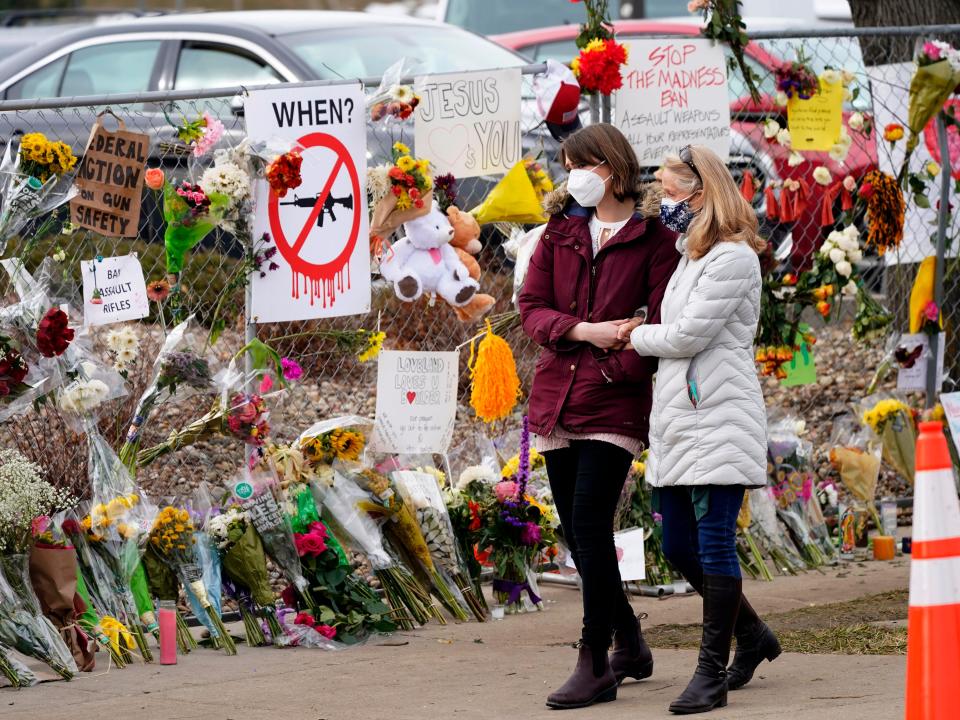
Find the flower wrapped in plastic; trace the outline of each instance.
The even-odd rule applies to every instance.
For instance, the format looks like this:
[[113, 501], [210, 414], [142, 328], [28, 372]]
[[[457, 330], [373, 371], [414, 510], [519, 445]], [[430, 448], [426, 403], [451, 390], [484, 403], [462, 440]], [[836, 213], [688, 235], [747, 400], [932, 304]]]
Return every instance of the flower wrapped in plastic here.
[[0, 672], [13, 688], [21, 688], [33, 686], [39, 682], [33, 672], [13, 654], [13, 648], [0, 641]]
[[[236, 648], [232, 638], [224, 626], [218, 609], [219, 593], [212, 597], [208, 592], [209, 580], [205, 583], [204, 570], [209, 575], [209, 556], [202, 544], [207, 539], [201, 532], [199, 548], [196, 528], [190, 513], [186, 508], [168, 504], [156, 516], [148, 539], [155, 551], [176, 573], [188, 594], [192, 596], [202, 612], [199, 619], [207, 621], [207, 626], [216, 645], [222, 648], [229, 655], [236, 655]], [[217, 590], [219, 590], [219, 573], [217, 579]]]
[[318, 505], [323, 508], [324, 516], [332, 527], [336, 536], [366, 556], [375, 576], [384, 590], [387, 601], [395, 613], [393, 618], [401, 629], [410, 630], [417, 624], [425, 624], [436, 611], [429, 597], [429, 593], [411, 573], [387, 551], [381, 528], [359, 504], [369, 502], [369, 494], [335, 469], [328, 482], [315, 482], [310, 485]]
[[70, 146], [58, 141], [50, 142], [43, 133], [27, 133], [20, 138], [19, 146], [15, 150], [13, 139], [7, 143], [0, 164], [0, 255], [4, 252], [7, 241], [33, 219], [43, 216], [69, 200], [76, 192], [72, 180], [77, 159]]
[[412, 86], [404, 82], [405, 78], [413, 77], [417, 74], [414, 65], [409, 58], [403, 58], [386, 69], [377, 88], [366, 95], [365, 104], [371, 120], [375, 122], [404, 121], [411, 117], [421, 99]]
[[543, 193], [549, 178], [543, 179], [537, 177], [537, 185], [532, 181], [527, 159], [514, 164], [511, 169], [490, 191], [484, 200], [470, 211], [480, 225], [491, 223], [538, 224], [546, 222], [541, 202]]
[[166, 251], [166, 267], [168, 275], [177, 277], [183, 268], [185, 254], [203, 240], [220, 222], [223, 214], [230, 206], [230, 199], [225, 195], [213, 192], [207, 193], [202, 186], [185, 181], [178, 186], [166, 182], [163, 189], [163, 215], [167, 225], [164, 236]]
[[908, 120], [907, 125], [910, 131], [906, 147], [906, 155], [904, 161], [904, 170], [908, 167], [911, 154], [919, 143], [920, 135], [929, 121], [942, 109], [948, 97], [955, 92], [960, 82], [960, 52], [944, 41], [931, 40], [924, 43], [916, 58], [917, 67], [911, 80], [909, 91]]
[[357, 416], [341, 416], [317, 422], [301, 433], [295, 444], [304, 462], [301, 471], [297, 471], [286, 462], [282, 462], [277, 466], [285, 481], [296, 481], [297, 476], [310, 475], [308, 480], [317, 479], [321, 482], [329, 482], [332, 477], [332, 466], [334, 462], [351, 462], [362, 460], [367, 444], [367, 438], [374, 424], [369, 419]]
[[916, 428], [912, 412], [909, 406], [896, 394], [879, 393], [864, 398], [860, 404], [860, 413], [861, 421], [872, 430], [882, 443], [882, 458], [905, 479], [913, 485], [915, 474], [915, 462]]
[[829, 457], [832, 465], [839, 474], [841, 481], [851, 495], [858, 501], [859, 509], [868, 512], [878, 531], [883, 528], [875, 506], [876, 489], [880, 472], [882, 449], [869, 428], [861, 426], [852, 418], [844, 417], [835, 422], [831, 435]]
[[[632, 463], [625, 482], [615, 519], [615, 532], [636, 527], [644, 529], [644, 548], [646, 563], [646, 583], [653, 585], [663, 585], [672, 583], [675, 572], [665, 557], [662, 547], [663, 541], [662, 516], [653, 509], [652, 494], [645, 480], [646, 464], [649, 451], [644, 451], [640, 458]], [[541, 455], [531, 448], [531, 463], [532, 471], [539, 464], [546, 464]]]
[[429, 213], [433, 200], [433, 182], [429, 160], [415, 157], [408, 146], [397, 141], [391, 148], [392, 163], [373, 167], [368, 170], [368, 178], [371, 236], [386, 238], [404, 223]]
[[784, 526], [778, 519], [778, 501], [774, 496], [771, 488], [763, 487], [748, 491], [750, 518], [749, 532], [757, 541], [763, 553], [771, 559], [776, 570], [781, 574], [796, 574], [805, 569], [807, 565]]

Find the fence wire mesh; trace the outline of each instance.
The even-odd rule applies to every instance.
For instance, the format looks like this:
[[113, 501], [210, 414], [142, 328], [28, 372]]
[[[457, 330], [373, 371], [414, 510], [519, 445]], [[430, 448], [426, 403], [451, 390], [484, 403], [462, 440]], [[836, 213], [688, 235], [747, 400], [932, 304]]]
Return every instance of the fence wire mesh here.
[[[834, 225], [823, 224], [820, 200], [824, 188], [812, 180], [814, 167], [825, 164], [835, 181], [850, 176], [860, 186], [865, 174], [878, 165], [890, 172], [902, 150], [882, 140], [882, 118], [905, 122], [905, 99], [916, 41], [932, 36], [950, 38], [951, 28], [889, 30], [824, 37], [798, 31], [792, 35], [758, 34], [747, 54], [767, 101], [757, 108], [741, 101], [748, 96], [740, 75], [730, 72], [733, 143], [730, 168], [739, 179], [747, 168], [760, 184], [754, 200], [764, 233], [782, 252], [781, 272], [804, 268], [831, 229], [840, 226], [840, 207]], [[277, 441], [290, 440], [315, 420], [342, 414], [374, 415], [377, 364], [363, 364], [316, 329], [382, 328], [392, 349], [447, 350], [466, 344], [480, 327], [462, 323], [444, 303], [401, 304], [387, 285], [375, 281], [371, 311], [367, 316], [257, 326], [258, 337], [303, 364], [306, 380], [271, 407], [271, 426]], [[0, 103], [0, 138], [5, 140], [18, 133], [38, 131], [82, 149], [98, 114], [108, 107], [131, 130], [151, 135], [150, 167], [162, 167], [170, 180], [199, 177], [206, 162], [173, 150], [174, 129], [168, 119], [193, 118], [208, 111], [227, 126], [221, 145], [234, 145], [246, 134], [236, 92], [217, 97], [166, 98], [153, 95], [129, 102], [79, 105], [67, 100], [52, 107], [11, 109], [11, 103]], [[787, 127], [785, 110], [775, 105], [774, 66], [796, 58], [800, 49], [814, 71], [847, 70], [853, 74], [852, 96], [844, 102], [844, 123], [851, 140], [845, 159], [805, 151], [802, 164], [791, 164], [791, 149], [764, 134], [764, 122], [772, 118]], [[109, 239], [84, 231], [31, 238], [30, 227], [8, 245], [6, 256], [20, 256], [31, 273], [55, 255], [55, 296], [80, 308], [81, 261], [137, 252], [147, 281], [165, 277], [162, 206], [156, 194], [145, 190], [138, 237], [134, 240]], [[0, 446], [16, 448], [39, 463], [53, 480], [83, 490], [86, 486], [86, 450], [84, 437], [72, 431], [54, 408], [48, 406], [5, 422]], [[863, 260], [869, 284], [896, 316], [894, 330], [906, 331], [910, 289], [919, 260], [933, 253], [934, 211], [906, 213], [906, 243], [890, 259], [869, 255]], [[187, 311], [195, 314], [201, 326], [209, 326], [214, 308], [240, 264], [244, 250], [233, 237], [217, 229], [190, 253], [182, 276]], [[146, 487], [173, 493], [201, 482], [222, 483], [236, 468], [241, 452], [237, 442], [217, 437], [167, 455], [141, 471]], [[101, 426], [105, 436], [119, 445], [141, 392], [149, 381], [152, 360], [172, 319], [159, 305], [151, 304], [151, 314], [136, 324], [143, 346], [130, 372], [128, 396], [115, 402]], [[503, 235], [488, 227], [483, 236], [481, 290], [498, 299], [492, 315], [512, 311], [513, 265], [503, 251]], [[956, 216], [950, 215], [944, 307], [948, 336], [948, 373], [957, 378], [958, 341], [949, 332], [960, 319], [960, 269], [957, 258]], [[763, 192], [769, 185], [778, 194], [785, 179], [805, 179], [813, 191], [807, 207], [794, 222], [786, 223], [767, 216]], [[207, 410], [206, 399], [198, 397], [165, 405], [145, 429], [142, 447], [148, 447]], [[562, 173], [556, 162], [557, 146], [532, 112], [524, 112], [523, 143], [526, 157], [539, 157], [556, 181]], [[214, 348], [224, 361], [244, 345], [244, 291], [238, 287], [223, 303], [229, 310], [227, 328]], [[368, 128], [368, 163], [383, 162], [395, 140], [414, 144], [411, 121]], [[461, 375], [455, 449], [466, 455], [475, 421], [469, 406], [468, 345], [461, 353]], [[515, 326], [504, 334], [514, 352], [524, 391], [529, 390], [539, 349]], [[497, 178], [482, 178], [460, 183], [457, 205], [466, 210], [478, 205]], [[874, 124], [871, 132], [849, 128], [851, 116], [858, 111]], [[107, 327], [92, 331], [93, 342], [104, 358]], [[0, 282], [0, 296], [8, 303], [16, 300], [5, 277]], [[532, 99], [531, 75], [524, 76], [524, 104]], [[865, 218], [861, 212], [853, 220], [865, 232]], [[931, 182], [929, 196], [935, 196], [938, 186]]]

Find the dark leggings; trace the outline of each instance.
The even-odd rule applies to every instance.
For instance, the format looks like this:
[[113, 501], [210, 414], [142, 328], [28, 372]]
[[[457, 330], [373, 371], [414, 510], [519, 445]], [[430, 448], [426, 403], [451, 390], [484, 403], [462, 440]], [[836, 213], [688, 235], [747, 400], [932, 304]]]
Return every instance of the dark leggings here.
[[636, 628], [636, 618], [622, 587], [613, 537], [613, 522], [616, 509], [632, 458], [627, 450], [606, 442], [591, 440], [573, 440], [568, 448], [552, 450], [545, 453], [546, 466], [565, 541], [570, 549], [582, 581], [583, 621], [582, 639], [590, 648], [609, 648], [613, 629], [628, 632]]

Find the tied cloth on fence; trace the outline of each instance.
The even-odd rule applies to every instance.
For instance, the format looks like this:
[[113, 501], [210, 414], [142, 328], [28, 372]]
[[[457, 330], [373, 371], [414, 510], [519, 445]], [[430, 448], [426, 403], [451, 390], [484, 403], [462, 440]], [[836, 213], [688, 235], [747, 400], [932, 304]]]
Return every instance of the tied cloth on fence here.
[[493, 579], [493, 592], [509, 594], [504, 605], [509, 606], [513, 605], [519, 602], [522, 593], [525, 589], [531, 601], [534, 605], [538, 605], [543, 601], [533, 590], [528, 581], [517, 582], [501, 579]]
[[854, 206], [852, 194], [843, 184], [842, 179], [824, 190], [821, 200], [820, 217], [820, 224], [822, 227], [833, 226], [835, 223], [835, 218], [833, 210], [833, 206], [839, 194], [841, 201], [841, 209], [845, 212], [852, 210]]

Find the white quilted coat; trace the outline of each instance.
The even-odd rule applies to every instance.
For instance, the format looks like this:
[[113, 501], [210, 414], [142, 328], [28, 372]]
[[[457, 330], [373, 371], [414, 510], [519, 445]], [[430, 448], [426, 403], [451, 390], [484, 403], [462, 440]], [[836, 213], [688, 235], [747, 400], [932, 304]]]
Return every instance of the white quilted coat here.
[[[661, 324], [636, 327], [631, 335], [631, 343], [640, 355], [660, 357], [654, 388], [647, 479], [653, 486], [698, 485], [728, 485], [763, 486], [766, 482], [766, 410], [755, 367], [752, 348], [760, 311], [761, 277], [758, 256], [746, 243], [720, 242], [698, 261], [687, 257], [682, 237], [677, 246], [684, 255], [668, 285], [661, 307]], [[695, 407], [689, 386], [694, 385], [699, 396]]]

